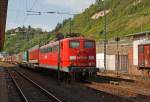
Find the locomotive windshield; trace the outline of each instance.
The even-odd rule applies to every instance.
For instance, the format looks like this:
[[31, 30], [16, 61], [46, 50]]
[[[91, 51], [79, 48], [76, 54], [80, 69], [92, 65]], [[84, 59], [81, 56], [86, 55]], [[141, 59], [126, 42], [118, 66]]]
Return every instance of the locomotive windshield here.
[[80, 44], [79, 41], [70, 41], [70, 48], [79, 48]]
[[92, 41], [85, 41], [84, 46], [86, 48], [93, 48], [93, 46], [94, 46]]

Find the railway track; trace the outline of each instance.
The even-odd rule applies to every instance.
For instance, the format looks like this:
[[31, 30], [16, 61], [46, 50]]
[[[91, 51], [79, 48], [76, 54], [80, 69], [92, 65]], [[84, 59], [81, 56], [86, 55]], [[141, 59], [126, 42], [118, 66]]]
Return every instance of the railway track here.
[[[149, 92], [147, 92], [149, 89], [150, 88], [142, 87], [140, 86], [142, 85], [137, 85], [138, 83], [131, 79], [115, 78], [116, 77], [103, 76], [99, 76], [94, 80], [89, 81], [92, 83], [88, 84], [84, 84], [86, 87], [94, 90], [106, 92], [114, 95], [124, 97], [128, 99], [129, 99], [129, 101], [133, 102], [137, 102], [138, 99], [139, 101], [140, 102], [149, 102], [148, 100], [150, 99]], [[146, 89], [147, 91], [145, 91]]]
[[98, 90], [104, 91], [115, 95], [119, 95], [127, 97], [133, 97], [138, 95], [145, 96], [132, 90], [128, 88], [121, 86], [114, 85], [108, 84], [104, 84], [93, 82], [91, 83], [93, 84], [86, 84], [84, 85], [90, 88], [92, 88]]
[[28, 77], [23, 74], [22, 73], [15, 70], [11, 71], [8, 70], [8, 72], [13, 82], [17, 89], [20, 94], [20, 96], [24, 102], [62, 102], [62, 101], [58, 99], [58, 98], [48, 91], [36, 83]]
[[[48, 71], [44, 72], [38, 72], [38, 73], [32, 70], [31, 72], [31, 70], [18, 68], [17, 70], [18, 70], [25, 74], [26, 75], [28, 75], [34, 78], [33, 80], [36, 80], [37, 82], [41, 80], [43, 80], [42, 82], [45, 84], [41, 86], [50, 87], [52, 88], [48, 88], [50, 89], [53, 88], [52, 90], [55, 90], [52, 92], [55, 92], [57, 90], [56, 94], [62, 97], [59, 97], [65, 99], [62, 101], [67, 102], [110, 102], [112, 101], [107, 101], [112, 99], [115, 100], [115, 102], [132, 102], [125, 99], [124, 99], [120, 97], [106, 93], [105, 92], [92, 90], [84, 86], [83, 85], [83, 84], [88, 83], [90, 84], [92, 82], [88, 81], [80, 82], [81, 81], [77, 82], [73, 82], [69, 84], [65, 82], [62, 82], [60, 86], [59, 87], [59, 89], [58, 86], [58, 85], [52, 85], [58, 83], [55, 78], [50, 75], [46, 73]], [[47, 86], [46, 85], [48, 85], [48, 83], [51, 83], [51, 85]], [[44, 83], [44, 81], [45, 79], [46, 83]], [[98, 97], [95, 97], [95, 95], [97, 96], [98, 94]], [[106, 96], [107, 98], [105, 99], [104, 97]], [[110, 99], [107, 97], [111, 97]], [[45, 78], [43, 79], [43, 76]], [[55, 87], [56, 87], [58, 87], [56, 89]], [[48, 77], [48, 82], [47, 80]], [[55, 86], [54, 88], [53, 86], [54, 86]], [[50, 76], [52, 77], [49, 77]], [[84, 95], [85, 94], [87, 95]]]

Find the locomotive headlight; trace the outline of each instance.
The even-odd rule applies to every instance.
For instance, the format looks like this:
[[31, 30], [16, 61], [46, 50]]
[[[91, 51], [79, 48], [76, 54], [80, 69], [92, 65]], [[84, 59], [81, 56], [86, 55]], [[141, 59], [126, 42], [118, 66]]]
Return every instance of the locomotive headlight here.
[[94, 60], [94, 56], [89, 56], [89, 60]]
[[70, 56], [69, 59], [72, 60], [76, 60], [76, 56]]

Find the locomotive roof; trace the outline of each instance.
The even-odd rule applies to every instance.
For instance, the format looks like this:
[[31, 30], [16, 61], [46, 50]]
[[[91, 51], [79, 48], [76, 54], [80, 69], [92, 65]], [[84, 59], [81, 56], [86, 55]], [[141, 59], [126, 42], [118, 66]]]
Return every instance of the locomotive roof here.
[[150, 40], [145, 40], [147, 41], [143, 41], [140, 45], [145, 45], [150, 44]]
[[72, 37], [70, 38], [66, 38], [61, 40], [70, 40], [79, 39], [83, 39], [92, 40], [87, 38], [81, 37]]
[[49, 47], [50, 46], [54, 46], [59, 44], [59, 41], [54, 41], [56, 42], [51, 42], [47, 44], [40, 47], [41, 48]]
[[[92, 39], [88, 39], [83, 37], [73, 37], [69, 38], [65, 38], [61, 40], [60, 39], [61, 43], [63, 41], [72, 40], [85, 39], [90, 40]], [[44, 47], [54, 46], [59, 44], [59, 41], [55, 41], [56, 42], [51, 42], [48, 44], [42, 46], [39, 48], [46, 48]]]
[[29, 49], [27, 50], [30, 51], [40, 48], [39, 47], [39, 45], [37, 45], [33, 47]]

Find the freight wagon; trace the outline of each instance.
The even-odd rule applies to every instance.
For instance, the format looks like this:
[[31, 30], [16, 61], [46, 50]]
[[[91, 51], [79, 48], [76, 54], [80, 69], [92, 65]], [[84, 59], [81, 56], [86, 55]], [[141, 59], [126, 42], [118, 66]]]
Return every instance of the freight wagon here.
[[139, 69], [145, 69], [150, 70], [150, 40], [146, 40], [148, 41], [145, 41], [138, 46], [138, 65]]

